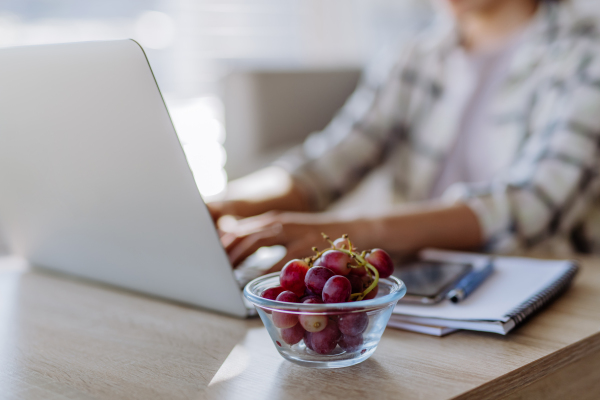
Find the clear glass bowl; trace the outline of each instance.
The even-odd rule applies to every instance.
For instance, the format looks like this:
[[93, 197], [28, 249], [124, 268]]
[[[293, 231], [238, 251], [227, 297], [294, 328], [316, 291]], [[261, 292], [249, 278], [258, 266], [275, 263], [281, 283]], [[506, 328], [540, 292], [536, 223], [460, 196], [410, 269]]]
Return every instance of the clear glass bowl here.
[[[406, 292], [406, 287], [402, 281], [392, 276], [380, 280], [378, 293], [375, 299], [343, 303], [320, 304], [288, 303], [265, 299], [260, 296], [265, 289], [279, 285], [279, 272], [253, 279], [244, 289], [244, 295], [256, 308], [276, 348], [285, 359], [303, 366], [315, 368], [334, 368], [345, 367], [357, 364], [369, 358], [375, 351], [396, 303]], [[274, 315], [278, 326], [290, 326], [297, 318], [313, 329], [314, 325], [325, 326], [320, 332], [310, 334], [305, 331], [300, 322], [291, 328], [278, 328], [273, 321]], [[307, 340], [311, 342], [313, 350], [307, 346]]]

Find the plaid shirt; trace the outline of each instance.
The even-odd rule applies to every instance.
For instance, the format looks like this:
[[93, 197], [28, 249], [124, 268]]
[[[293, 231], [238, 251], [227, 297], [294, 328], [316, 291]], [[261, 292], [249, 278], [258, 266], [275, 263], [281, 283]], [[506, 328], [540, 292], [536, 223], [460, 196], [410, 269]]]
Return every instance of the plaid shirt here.
[[[554, 253], [600, 251], [600, 203], [597, 198], [600, 187], [600, 32], [595, 20], [577, 14], [568, 4], [543, 4], [512, 55], [507, 76], [491, 102], [489, 115], [496, 156], [488, 162], [509, 164], [489, 182], [453, 184], [444, 194], [445, 201], [466, 203], [477, 215], [486, 239], [485, 250], [497, 252], [516, 252], [534, 247], [550, 250]], [[370, 171], [384, 162], [391, 165], [393, 188], [398, 202], [426, 201], [455, 141], [461, 116], [473, 83], [467, 72], [449, 70], [448, 55], [460, 45], [454, 27], [437, 24], [437, 28], [419, 37], [390, 62], [381, 61], [366, 71], [356, 91], [324, 130], [313, 135], [277, 163], [289, 171], [310, 196], [314, 210], [321, 210], [350, 190]], [[461, 79], [460, 90], [446, 90], [455, 79]]]

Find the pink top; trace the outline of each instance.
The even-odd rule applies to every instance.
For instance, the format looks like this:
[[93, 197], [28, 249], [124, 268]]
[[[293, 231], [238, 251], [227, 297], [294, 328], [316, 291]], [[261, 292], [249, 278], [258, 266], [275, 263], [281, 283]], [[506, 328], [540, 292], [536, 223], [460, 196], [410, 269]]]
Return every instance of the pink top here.
[[452, 184], [460, 182], [469, 183], [484, 181], [490, 181], [502, 166], [489, 164], [487, 160], [494, 159], [494, 150], [490, 136], [492, 134], [489, 128], [491, 122], [489, 117], [490, 103], [498, 89], [506, 77], [509, 63], [518, 42], [515, 37], [500, 47], [491, 50], [472, 52], [466, 52], [463, 48], [459, 48], [450, 56], [459, 58], [460, 65], [468, 67], [474, 78], [474, 86], [469, 98], [465, 104], [463, 113], [458, 127], [459, 131], [454, 145], [448, 154], [440, 174], [431, 192], [430, 198], [439, 198]]

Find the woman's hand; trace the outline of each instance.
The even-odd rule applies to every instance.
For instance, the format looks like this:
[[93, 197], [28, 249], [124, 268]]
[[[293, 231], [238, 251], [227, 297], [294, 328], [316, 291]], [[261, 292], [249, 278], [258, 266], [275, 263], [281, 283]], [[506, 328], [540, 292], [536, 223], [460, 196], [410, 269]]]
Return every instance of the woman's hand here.
[[313, 254], [312, 247], [324, 248], [328, 246], [320, 234], [324, 232], [333, 238], [340, 236], [345, 233], [350, 233], [352, 238], [356, 223], [352, 221], [340, 222], [323, 214], [309, 213], [275, 212], [270, 212], [261, 215], [236, 221], [231, 220], [224, 224], [222, 241], [233, 266], [236, 267], [247, 257], [263, 246], [282, 245], [288, 249], [285, 258], [272, 267], [269, 272], [279, 271], [289, 259], [309, 257]]
[[381, 248], [396, 256], [410, 255], [425, 247], [434, 247], [447, 249], [466, 250], [478, 249], [483, 243], [482, 231], [476, 215], [466, 204], [453, 205], [422, 205], [418, 208], [391, 210], [377, 217], [346, 219], [341, 219], [333, 214], [325, 213], [271, 212], [257, 216], [236, 221], [232, 219], [229, 224], [222, 224], [223, 235], [222, 240], [234, 268], [261, 246], [284, 245], [288, 252], [284, 260], [275, 265], [269, 272], [280, 270], [289, 259], [312, 256], [312, 247], [324, 248], [328, 246], [321, 236], [322, 232], [334, 239], [347, 233], [358, 248]]
[[299, 188], [288, 173], [276, 167], [269, 167], [229, 183], [227, 187], [225, 198], [221, 201], [207, 202], [208, 209], [215, 223], [224, 215], [230, 215], [242, 218], [256, 216], [272, 210], [301, 212], [309, 210], [306, 194]]
[[228, 200], [222, 201], [210, 202], [206, 204], [212, 218], [215, 223], [224, 215], [230, 215], [240, 217], [246, 217], [256, 215], [263, 207], [252, 202], [241, 200]]

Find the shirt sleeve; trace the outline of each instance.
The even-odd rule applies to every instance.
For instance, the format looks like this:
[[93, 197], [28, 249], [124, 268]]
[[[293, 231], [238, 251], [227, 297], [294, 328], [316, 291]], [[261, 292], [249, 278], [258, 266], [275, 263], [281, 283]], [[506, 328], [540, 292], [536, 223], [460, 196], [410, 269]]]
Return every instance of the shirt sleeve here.
[[577, 73], [568, 78], [555, 80], [551, 87], [537, 93], [536, 115], [530, 116], [529, 133], [519, 153], [506, 173], [486, 184], [454, 185], [444, 194], [445, 198], [465, 202], [477, 215], [487, 242], [487, 250], [500, 252], [526, 249], [554, 236], [569, 232], [580, 223], [598, 195], [600, 184], [600, 64], [599, 55], [590, 55], [582, 61]]
[[365, 70], [355, 91], [323, 131], [311, 134], [303, 144], [293, 149], [275, 163], [288, 171], [295, 181], [306, 194], [314, 211], [322, 210], [335, 200], [355, 187], [365, 175], [375, 167], [382, 163], [386, 156], [386, 151], [397, 145], [402, 139], [405, 132], [405, 115], [409, 98], [403, 76], [409, 51], [403, 51], [401, 57], [394, 57], [394, 52], [388, 51], [381, 55]]

